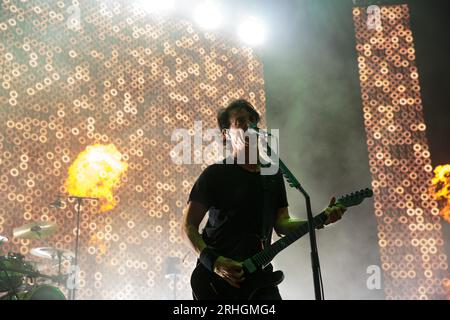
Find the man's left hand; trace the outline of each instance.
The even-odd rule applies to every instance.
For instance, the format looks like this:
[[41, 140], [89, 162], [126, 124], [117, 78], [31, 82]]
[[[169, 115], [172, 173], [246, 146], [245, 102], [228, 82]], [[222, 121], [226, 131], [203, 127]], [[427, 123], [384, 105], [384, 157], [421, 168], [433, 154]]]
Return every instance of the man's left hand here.
[[335, 204], [337, 198], [333, 197], [330, 201], [330, 202], [329, 206], [325, 209], [325, 212], [328, 216], [327, 220], [325, 221], [324, 225], [327, 225], [335, 222], [341, 219], [343, 215], [346, 210], [346, 207], [341, 204]]

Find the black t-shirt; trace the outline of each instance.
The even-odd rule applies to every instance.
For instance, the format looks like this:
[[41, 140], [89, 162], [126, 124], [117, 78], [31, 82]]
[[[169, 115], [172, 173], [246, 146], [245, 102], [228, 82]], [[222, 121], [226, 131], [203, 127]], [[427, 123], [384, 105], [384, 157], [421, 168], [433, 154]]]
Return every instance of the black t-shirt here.
[[[283, 177], [279, 170], [274, 176], [263, 176], [256, 172], [250, 172], [236, 164], [226, 164], [222, 162], [211, 165], [204, 170], [195, 183], [189, 196], [189, 201], [199, 202], [209, 209], [209, 217], [202, 235], [207, 245], [212, 247], [222, 254], [229, 252], [249, 235], [257, 235], [261, 237], [263, 222], [263, 214], [268, 216], [264, 223], [268, 231], [265, 236], [271, 234], [276, 213], [279, 208], [287, 207], [288, 205]], [[263, 199], [267, 196], [267, 202]]]

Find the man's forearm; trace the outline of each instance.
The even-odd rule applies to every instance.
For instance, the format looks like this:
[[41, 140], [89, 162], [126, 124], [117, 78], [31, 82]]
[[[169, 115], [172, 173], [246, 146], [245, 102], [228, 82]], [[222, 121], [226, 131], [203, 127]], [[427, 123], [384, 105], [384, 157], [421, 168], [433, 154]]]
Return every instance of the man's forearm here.
[[207, 246], [202, 237], [196, 228], [190, 225], [189, 225], [184, 228], [184, 230], [186, 235], [191, 246], [199, 256], [200, 252]]
[[307, 223], [307, 221], [293, 218], [289, 218], [289, 219], [283, 221], [279, 223], [276, 229], [276, 232], [280, 235], [285, 235], [292, 232], [296, 231], [300, 226], [306, 223]]

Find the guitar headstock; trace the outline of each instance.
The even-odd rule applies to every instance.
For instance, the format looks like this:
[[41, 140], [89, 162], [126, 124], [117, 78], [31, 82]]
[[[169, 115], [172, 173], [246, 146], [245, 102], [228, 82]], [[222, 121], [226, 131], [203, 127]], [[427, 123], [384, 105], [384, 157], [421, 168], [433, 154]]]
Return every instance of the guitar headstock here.
[[373, 192], [370, 188], [366, 188], [366, 189], [355, 192], [348, 195], [343, 196], [337, 200], [337, 203], [339, 203], [345, 206], [345, 207], [349, 207], [361, 204], [365, 198], [369, 198], [373, 196]]

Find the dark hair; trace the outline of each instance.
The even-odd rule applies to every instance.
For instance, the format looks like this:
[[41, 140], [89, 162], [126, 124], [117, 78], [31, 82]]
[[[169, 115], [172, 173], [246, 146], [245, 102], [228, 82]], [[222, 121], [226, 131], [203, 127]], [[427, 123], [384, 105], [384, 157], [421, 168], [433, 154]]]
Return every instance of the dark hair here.
[[260, 116], [252, 104], [246, 100], [240, 99], [232, 102], [225, 108], [223, 108], [218, 111], [217, 118], [218, 125], [220, 130], [226, 129], [230, 129], [230, 115], [231, 111], [238, 109], [243, 109], [247, 111], [254, 118], [257, 123], [260, 121]]

